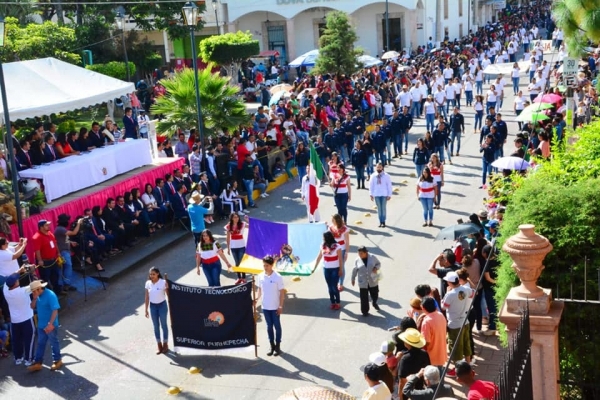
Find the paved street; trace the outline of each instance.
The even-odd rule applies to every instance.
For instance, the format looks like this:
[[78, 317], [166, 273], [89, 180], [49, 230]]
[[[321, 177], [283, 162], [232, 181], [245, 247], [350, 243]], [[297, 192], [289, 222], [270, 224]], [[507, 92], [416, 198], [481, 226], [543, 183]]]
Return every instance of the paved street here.
[[[31, 375], [23, 366], [15, 367], [10, 359], [0, 360], [0, 394], [7, 399], [32, 397], [49, 399], [157, 399], [169, 397], [165, 389], [175, 385], [183, 390], [177, 397], [189, 399], [247, 399], [274, 400], [290, 389], [317, 384], [339, 388], [359, 397], [366, 387], [360, 367], [389, 335], [388, 328], [397, 324], [400, 317], [404, 316], [416, 285], [423, 282], [438, 287], [440, 281], [427, 271], [432, 259], [452, 243], [432, 241], [439, 229], [480, 209], [485, 192], [477, 188], [481, 183], [481, 159], [478, 149], [478, 135], [472, 134], [473, 110], [463, 107], [467, 128], [462, 140], [461, 156], [453, 158], [454, 165], [446, 165], [441, 210], [435, 210], [434, 227], [422, 228], [422, 208], [416, 197], [413, 163], [407, 159], [395, 160], [388, 169], [398, 190], [388, 204], [388, 228], [381, 229], [367, 191], [353, 189], [348, 221], [357, 234], [351, 236], [352, 247], [346, 269], [351, 269], [357, 246], [364, 245], [382, 261], [383, 279], [380, 284], [381, 310], [366, 318], [361, 315], [357, 289], [351, 287], [347, 278], [347, 289], [341, 295], [343, 308], [339, 311], [330, 311], [325, 281], [321, 271], [297, 281], [285, 277], [288, 293], [282, 318], [283, 330], [282, 357], [265, 357], [268, 342], [263, 320], [258, 323], [259, 357], [255, 359], [253, 353], [234, 356], [156, 356], [151, 322], [143, 316], [144, 284], [149, 266], [157, 266], [173, 280], [192, 285], [206, 285], [205, 276], [199, 278], [194, 271], [194, 247], [192, 238], [162, 252], [153, 262], [139, 267], [108, 286], [106, 291], [96, 290], [86, 301], [72, 305], [60, 314], [64, 369], [54, 373], [47, 369]], [[288, 222], [300, 222], [305, 216], [305, 207], [300, 203], [298, 182], [293, 180], [257, 203], [259, 208], [252, 210], [252, 217]], [[322, 190], [321, 216], [328, 216], [335, 212], [331, 190], [325, 186]], [[424, 134], [424, 120], [419, 120], [412, 130], [409, 152], [413, 149], [417, 138]], [[504, 104], [505, 121], [514, 121], [510, 94]], [[204, 369], [200, 375], [187, 374], [192, 365]], [[223, 224], [216, 224], [211, 229], [222, 237]], [[225, 274], [224, 284], [234, 283], [234, 274]], [[504, 149], [510, 154], [513, 142], [510, 137]], [[509, 122], [509, 133], [516, 133], [516, 123]], [[526, 87], [527, 79], [522, 77], [521, 87]], [[509, 83], [505, 93], [513, 93]], [[46, 364], [51, 355], [46, 351]]]

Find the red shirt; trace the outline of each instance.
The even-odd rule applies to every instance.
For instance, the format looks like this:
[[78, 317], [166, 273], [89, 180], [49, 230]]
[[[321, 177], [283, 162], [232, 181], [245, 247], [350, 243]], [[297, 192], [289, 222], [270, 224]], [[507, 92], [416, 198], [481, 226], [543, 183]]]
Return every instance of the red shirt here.
[[498, 387], [494, 383], [489, 381], [478, 380], [473, 383], [469, 389], [468, 396], [468, 400], [493, 400], [495, 395], [498, 391]]
[[58, 249], [58, 245], [55, 237], [52, 232], [48, 232], [47, 234], [43, 234], [38, 231], [34, 234], [32, 240], [34, 252], [40, 251], [43, 260], [53, 260], [57, 258], [59, 254]]
[[250, 154], [250, 151], [246, 148], [245, 144], [242, 144], [237, 146], [237, 155], [238, 161], [237, 159], [238, 166], [238, 170], [241, 170], [247, 154]]

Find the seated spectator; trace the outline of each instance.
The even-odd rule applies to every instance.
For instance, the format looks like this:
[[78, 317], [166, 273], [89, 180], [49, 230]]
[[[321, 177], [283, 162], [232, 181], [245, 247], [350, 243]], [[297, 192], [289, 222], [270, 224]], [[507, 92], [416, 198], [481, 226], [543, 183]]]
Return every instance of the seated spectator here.
[[23, 138], [20, 142], [20, 151], [17, 151], [16, 159], [17, 167], [19, 171], [31, 168], [33, 165], [32, 160], [29, 154], [30, 146], [30, 142]]
[[45, 163], [49, 163], [57, 160], [58, 156], [56, 151], [54, 147], [55, 140], [53, 135], [49, 133], [45, 135], [45, 144], [46, 144], [43, 151], [44, 157], [44, 161]]
[[82, 150], [79, 148], [78, 137], [78, 133], [75, 131], [70, 131], [67, 135], [66, 139], [68, 143], [70, 148], [74, 151], [80, 152]]
[[64, 133], [58, 133], [56, 143], [54, 144], [54, 148], [59, 158], [64, 158], [70, 156], [79, 154], [79, 151], [73, 150], [67, 140], [67, 135]]
[[101, 132], [99, 123], [94, 121], [92, 125], [91, 129], [88, 135], [88, 141], [90, 145], [96, 148], [104, 147], [106, 138], [104, 134]]
[[115, 236], [109, 232], [107, 225], [102, 217], [103, 209], [99, 206], [94, 206], [91, 211], [87, 208], [84, 212], [84, 216], [91, 217], [93, 228], [89, 231], [85, 233], [87, 240], [93, 241], [96, 246], [101, 251], [104, 256], [112, 256], [121, 253], [121, 251], [115, 247]]
[[280, 157], [276, 157], [274, 165], [272, 171], [272, 176], [275, 178], [281, 175], [285, 170], [285, 166], [282, 161]]
[[[438, 389], [440, 382], [440, 371], [438, 367], [430, 365], [418, 371], [418, 373], [409, 376], [403, 390], [404, 397], [409, 399], [418, 400], [428, 400], [432, 399], [437, 390], [437, 398], [455, 398], [453, 390], [451, 386], [447, 384], [444, 384]], [[424, 389], [418, 389], [422, 387]]]
[[40, 139], [34, 139], [30, 140], [31, 146], [28, 154], [30, 155], [31, 161], [33, 165], [41, 165], [44, 161], [44, 154], [45, 142]]
[[70, 241], [70, 246], [72, 251], [77, 258], [77, 259], [81, 260], [81, 267], [84, 267], [83, 263], [90, 265], [94, 265], [97, 271], [101, 272], [106, 271], [100, 263], [102, 259], [102, 253], [105, 247], [97, 246], [93, 240], [87, 240], [88, 235], [82, 230], [77, 230], [78, 221], [84, 217], [82, 216], [77, 216], [75, 222], [72, 223], [68, 235], [71, 236]]
[[[137, 188], [133, 188], [131, 191], [131, 201], [135, 209], [146, 223], [148, 224], [150, 233], [154, 233], [158, 225], [156, 221], [156, 213], [151, 214], [146, 206], [143, 202], [140, 197], [140, 190]], [[126, 195], [125, 198], [127, 199]], [[126, 199], [126, 205], [127, 201]]]
[[221, 194], [220, 199], [222, 207], [222, 215], [228, 215], [224, 207], [229, 205], [230, 209], [230, 213], [236, 212], [241, 215], [249, 212], [245, 208], [244, 200], [237, 191], [237, 181], [232, 181], [232, 183], [228, 183], [226, 187]]
[[[191, 192], [191, 188], [192, 182], [190, 178], [189, 177], [189, 166], [185, 165], [180, 169], [175, 169], [174, 172], [174, 183], [176, 187], [176, 188], [181, 185], [185, 186], [186, 189], [184, 193], [188, 193]], [[183, 171], [187, 171], [184, 175]]]
[[120, 214], [121, 219], [126, 223], [131, 223], [134, 227], [136, 237], [137, 236], [149, 236], [150, 232], [149, 222], [149, 218], [145, 219], [143, 216], [141, 211], [137, 211], [133, 203], [132, 197], [130, 192], [125, 192], [123, 196], [117, 196], [116, 200], [117, 204], [117, 210]]
[[145, 190], [141, 197], [138, 201], [142, 200], [141, 201], [146, 208], [151, 220], [157, 223], [157, 228], [160, 229], [162, 228], [166, 221], [167, 208], [163, 205], [159, 206], [153, 194], [153, 189], [151, 184], [147, 183], [145, 186]]
[[[210, 197], [214, 204], [216, 210], [222, 210], [222, 205], [220, 200], [217, 194], [213, 193], [208, 180], [208, 176], [206, 172], [202, 172], [200, 175], [200, 181], [198, 187], [201, 194], [206, 197]], [[214, 219], [212, 215], [207, 215], [206, 223], [213, 223]]]
[[158, 158], [164, 158], [168, 157], [165, 151], [165, 148], [164, 143], [158, 142], [157, 145], [157, 150]]
[[106, 223], [109, 232], [115, 236], [115, 241], [118, 247], [120, 248], [133, 246], [135, 242], [134, 237], [134, 227], [132, 224], [126, 223], [122, 220], [116, 209], [115, 198], [108, 198], [102, 213], [103, 214], [102, 218]]
[[256, 189], [260, 191], [260, 197], [264, 198], [269, 196], [270, 195], [266, 193], [268, 183], [265, 179], [261, 177], [259, 168], [256, 164], [254, 167], [254, 189]]
[[121, 133], [118, 127], [110, 120], [106, 120], [104, 129], [102, 130], [102, 134], [107, 138], [109, 142], [113, 143], [121, 138]]
[[94, 149], [95, 149], [95, 147], [92, 142], [89, 138], [89, 134], [87, 128], [83, 127], [80, 130], [77, 140], [77, 148], [81, 151], [90, 151]]
[[165, 140], [164, 145], [164, 149], [163, 149], [167, 157], [172, 158], [174, 158], [174, 154], [171, 142], [170, 140]]
[[187, 202], [185, 198], [184, 192], [186, 189], [184, 185], [180, 185], [178, 189], [175, 196], [171, 198], [174, 215], [176, 219], [187, 219], [188, 217], [187, 206]]
[[166, 192], [164, 187], [165, 181], [158, 177], [155, 181], [156, 186], [152, 191], [153, 196], [156, 202], [158, 207], [164, 208], [166, 212], [170, 203], [169, 196]]
[[168, 199], [172, 204], [172, 198], [176, 196], [177, 192], [177, 188], [175, 184], [174, 183], [174, 179], [172, 174], [167, 173], [165, 176], [165, 180], [164, 189]]

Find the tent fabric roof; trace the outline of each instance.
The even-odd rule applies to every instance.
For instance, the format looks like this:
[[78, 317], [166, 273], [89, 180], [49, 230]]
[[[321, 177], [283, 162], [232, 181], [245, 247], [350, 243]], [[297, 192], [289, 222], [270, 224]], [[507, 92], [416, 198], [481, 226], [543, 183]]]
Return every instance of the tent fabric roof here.
[[[52, 58], [43, 58], [34, 60], [15, 62], [3, 64], [6, 87], [9, 116], [11, 121], [28, 118], [36, 117], [74, 110], [102, 103], [132, 92], [136, 89], [133, 83], [126, 82], [71, 64]], [[0, 120], [4, 122], [4, 112], [2, 102], [0, 98]]]

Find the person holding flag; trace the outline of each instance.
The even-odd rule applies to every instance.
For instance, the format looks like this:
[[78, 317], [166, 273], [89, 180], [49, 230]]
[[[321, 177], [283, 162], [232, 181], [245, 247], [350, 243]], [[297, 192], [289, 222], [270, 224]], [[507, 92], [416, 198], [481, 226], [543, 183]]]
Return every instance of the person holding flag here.
[[310, 145], [310, 152], [309, 165], [307, 169], [307, 175], [302, 178], [301, 197], [307, 208], [308, 221], [311, 223], [320, 221], [320, 216], [318, 208], [319, 204], [319, 189], [322, 177], [323, 177], [323, 166], [314, 146], [311, 142]]

